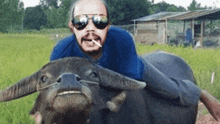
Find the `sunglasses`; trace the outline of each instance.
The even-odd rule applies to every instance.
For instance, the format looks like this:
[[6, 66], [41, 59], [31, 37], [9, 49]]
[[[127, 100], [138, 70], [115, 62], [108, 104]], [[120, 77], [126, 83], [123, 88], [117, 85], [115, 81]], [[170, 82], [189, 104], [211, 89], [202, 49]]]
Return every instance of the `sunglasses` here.
[[[90, 18], [89, 19], [88, 15], [78, 15], [80, 16], [75, 16], [72, 21], [72, 22], [74, 26], [77, 30], [81, 30], [85, 28], [86, 27], [88, 23]], [[91, 18], [93, 22], [93, 24], [94, 24], [96, 28], [100, 29], [104, 29], [109, 23], [109, 18], [108, 20], [107, 16], [103, 15], [95, 15]]]

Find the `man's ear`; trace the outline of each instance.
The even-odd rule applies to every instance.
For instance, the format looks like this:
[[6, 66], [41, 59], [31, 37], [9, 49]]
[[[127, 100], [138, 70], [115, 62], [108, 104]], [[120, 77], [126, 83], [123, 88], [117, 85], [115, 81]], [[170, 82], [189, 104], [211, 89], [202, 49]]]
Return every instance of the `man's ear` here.
[[71, 32], [73, 33], [74, 31], [74, 29], [73, 31], [74, 27], [71, 21], [69, 21], [68, 24], [68, 26]]
[[109, 31], [110, 25], [109, 23], [107, 26], [107, 31]]

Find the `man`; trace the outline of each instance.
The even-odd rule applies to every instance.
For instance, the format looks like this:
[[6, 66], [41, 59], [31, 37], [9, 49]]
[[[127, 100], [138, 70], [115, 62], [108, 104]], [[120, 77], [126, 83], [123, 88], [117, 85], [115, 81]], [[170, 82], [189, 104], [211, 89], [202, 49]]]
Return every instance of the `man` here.
[[[200, 99], [205, 104], [209, 111], [216, 120], [219, 120], [220, 112], [220, 105], [218, 101], [212, 96], [205, 91], [201, 90], [195, 85], [188, 81], [174, 81], [169, 78], [164, 74], [159, 71], [149, 63], [143, 61], [137, 55], [132, 37], [125, 31], [115, 27], [111, 27], [110, 24], [107, 6], [106, 6], [104, 2], [99, 0], [80, 0], [73, 4], [70, 10], [70, 19], [69, 26], [74, 35], [69, 36], [58, 42], [58, 43], [54, 48], [51, 55], [51, 60], [55, 60], [61, 58], [73, 56], [86, 57], [95, 60], [95, 62], [103, 67], [107, 68], [125, 75], [138, 80], [142, 80], [148, 82], [147, 86], [152, 90], [165, 97], [171, 100], [174, 99], [180, 102], [177, 104], [184, 105], [188, 105], [192, 104], [196, 105]], [[157, 77], [152, 76], [151, 73], [157, 74]]]

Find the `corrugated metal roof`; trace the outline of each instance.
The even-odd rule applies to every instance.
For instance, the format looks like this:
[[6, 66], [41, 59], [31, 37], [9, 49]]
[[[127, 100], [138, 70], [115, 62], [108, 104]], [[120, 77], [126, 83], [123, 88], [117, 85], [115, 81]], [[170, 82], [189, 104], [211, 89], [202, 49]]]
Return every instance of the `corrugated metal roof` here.
[[213, 10], [201, 10], [193, 12], [192, 11], [182, 12], [162, 12], [151, 15], [150, 15], [136, 19], [131, 20], [134, 21], [148, 21], [165, 20], [184, 20], [197, 19], [208, 16], [214, 14], [218, 13], [217, 14], [216, 16], [215, 14], [215, 19], [219, 14], [219, 17], [216, 18], [220, 18], [220, 13], [220, 9], [215, 9]]
[[183, 12], [160, 12], [155, 14], [154, 14], [143, 17], [136, 19], [131, 20], [134, 21], [148, 21], [159, 20], [163, 20], [169, 17], [172, 17], [174, 15], [178, 15], [182, 13]]
[[210, 15], [215, 13], [220, 12], [220, 9], [215, 9], [213, 10], [201, 10], [193, 12], [191, 12], [177, 16], [169, 18], [169, 20], [186, 20], [195, 19]]

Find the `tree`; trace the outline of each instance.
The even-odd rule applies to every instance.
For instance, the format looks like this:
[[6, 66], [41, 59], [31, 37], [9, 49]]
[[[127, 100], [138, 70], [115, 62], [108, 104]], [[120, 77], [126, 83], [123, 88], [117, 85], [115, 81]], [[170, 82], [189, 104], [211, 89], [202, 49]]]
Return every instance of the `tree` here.
[[168, 12], [182, 12], [187, 10], [185, 8], [180, 6], [178, 7], [173, 4], [172, 4], [168, 6], [166, 10]]
[[30, 7], [26, 8], [25, 12], [24, 21], [24, 27], [27, 29], [35, 29], [40, 30], [41, 25], [42, 26], [46, 26], [47, 22], [46, 15], [45, 15], [43, 10], [41, 6], [39, 5], [35, 7]]
[[156, 4], [154, 4], [153, 3], [152, 8], [153, 13], [164, 12], [164, 11], [169, 12], [182, 12], [187, 10], [183, 7], [181, 6], [178, 7], [173, 4], [169, 4], [163, 1]]
[[150, 5], [151, 3], [146, 0], [108, 0], [107, 3], [109, 7], [109, 11], [111, 22], [111, 23], [115, 25], [130, 24], [132, 19], [135, 19], [140, 17], [145, 16], [150, 14]]
[[7, 23], [8, 18], [8, 14], [5, 12], [8, 10], [9, 6], [10, 5], [6, 3], [5, 0], [0, 0], [0, 32], [7, 32], [8, 22]]
[[40, 5], [46, 6], [49, 7], [55, 6], [53, 7], [58, 8], [58, 1], [60, 0], [40, 0]]
[[72, 2], [77, 1], [75, 0], [62, 0], [60, 6], [60, 10], [59, 11], [61, 14], [62, 12], [61, 17], [62, 22], [61, 22], [65, 28], [66, 27], [68, 26], [69, 16], [70, 6]]
[[[68, 25], [69, 14], [68, 14], [70, 6], [72, 2], [77, 1], [75, 0], [45, 0], [41, 0], [40, 4], [43, 9], [44, 12], [46, 16], [47, 22], [46, 28], [60, 28], [67, 27]], [[54, 3], [58, 3], [58, 1], [60, 2], [60, 5]]]
[[201, 4], [196, 2], [196, 0], [192, 0], [192, 4], [191, 2], [190, 5], [187, 7], [189, 11], [192, 11], [204, 9], [204, 8], [201, 7]]
[[67, 19], [68, 17], [63, 13], [63, 9], [61, 8], [56, 8], [53, 6], [49, 8], [50, 9], [45, 10], [45, 12], [47, 16], [47, 27], [50, 28], [59, 28], [66, 27], [65, 24], [67, 25]]
[[7, 31], [19, 28], [20, 30], [22, 23], [22, 19], [23, 14], [22, 14], [24, 10], [23, 2], [22, 2], [19, 0], [0, 0], [0, 32], [9, 32]]

